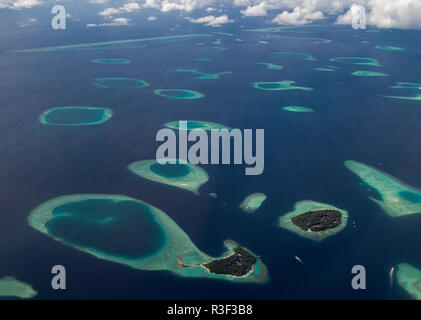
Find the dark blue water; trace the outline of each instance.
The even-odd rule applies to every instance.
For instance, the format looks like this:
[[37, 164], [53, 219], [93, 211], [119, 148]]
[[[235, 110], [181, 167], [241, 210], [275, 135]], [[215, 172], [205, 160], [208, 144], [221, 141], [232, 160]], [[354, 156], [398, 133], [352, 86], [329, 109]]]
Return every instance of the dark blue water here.
[[[367, 197], [372, 194], [342, 163], [351, 159], [375, 166], [415, 187], [421, 187], [420, 157], [421, 153], [421, 110], [419, 102], [385, 99], [378, 94], [398, 93], [387, 87], [398, 81], [419, 82], [419, 44], [412, 39], [420, 35], [412, 31], [355, 32], [351, 27], [330, 27], [308, 28], [311, 34], [291, 33], [287, 35], [331, 39], [331, 44], [308, 40], [269, 39], [269, 45], [257, 44], [262, 33], [246, 32], [233, 28], [234, 37], [219, 36], [140, 48], [38, 53], [13, 53], [9, 50], [52, 45], [126, 39], [163, 35], [137, 31], [103, 34], [96, 30], [87, 34], [67, 33], [65, 39], [31, 35], [27, 42], [10, 41], [3, 45], [0, 58], [0, 275], [11, 275], [32, 285], [39, 293], [38, 298], [159, 299], [163, 298], [276, 299], [368, 299], [409, 298], [399, 288], [390, 291], [388, 273], [391, 267], [403, 261], [421, 268], [421, 214], [391, 219]], [[241, 284], [205, 279], [180, 278], [168, 272], [141, 271], [99, 259], [59, 243], [29, 227], [26, 218], [36, 206], [57, 196], [81, 193], [122, 194], [151, 203], [166, 212], [190, 237], [199, 248], [210, 255], [221, 255], [224, 239], [231, 239], [259, 254], [269, 270], [270, 282], [265, 285]], [[201, 197], [183, 190], [142, 179], [126, 170], [127, 165], [135, 161], [154, 158], [157, 146], [155, 134], [166, 122], [188, 119], [217, 122], [235, 128], [265, 128], [265, 170], [261, 176], [244, 176], [244, 166], [212, 165], [202, 166], [211, 178], [200, 190]], [[304, 239], [275, 226], [276, 219], [293, 208], [294, 203], [306, 199], [328, 203], [347, 210], [356, 227], [349, 225], [344, 231], [320, 243]], [[40, 124], [37, 117], [48, 108], [72, 105], [105, 107], [113, 109], [114, 116], [102, 125], [73, 127], [49, 126]], [[140, 78], [151, 85], [140, 89], [104, 89], [90, 85], [91, 79], [108, 77]], [[312, 87], [315, 91], [266, 91], [253, 89], [250, 82], [294, 80], [298, 86]], [[153, 89], [180, 89], [196, 90], [206, 95], [203, 99], [190, 100], [168, 99], [154, 94]], [[238, 208], [239, 203], [251, 192], [263, 192], [269, 197], [255, 214], [247, 215]], [[50, 289], [51, 267], [57, 263], [67, 268], [67, 290], [58, 292]], [[367, 268], [367, 291], [354, 291], [351, 287], [351, 267], [359, 263]], [[383, 67], [371, 67], [332, 62], [327, 59], [342, 56], [376, 57]], [[188, 74], [174, 72], [177, 68], [196, 69], [209, 73], [233, 71], [216, 80], [199, 80]], [[271, 55], [276, 51], [306, 52], [314, 56], [317, 62]], [[350, 73], [357, 70], [370, 70], [391, 74], [388, 78], [352, 77]], [[115, 65], [94, 64], [91, 60], [104, 58], [130, 59], [131, 64]], [[315, 109], [314, 113], [287, 113], [280, 108], [288, 105], [301, 105]], [[391, 45], [406, 48], [405, 52], [392, 52], [373, 49], [377, 45]], [[180, 34], [210, 31], [196, 25], [176, 30]], [[211, 49], [212, 45], [198, 46], [198, 42], [210, 43], [220, 37], [225, 51]], [[256, 62], [269, 62], [285, 66], [283, 70], [269, 70]], [[317, 72], [312, 69], [329, 65], [341, 67], [335, 72]], [[194, 61], [198, 57], [212, 58], [211, 62]], [[298, 255], [306, 264], [300, 265], [293, 257]], [[215, 200], [206, 195], [210, 192], [219, 193]], [[246, 41], [235, 42], [236, 37]]]

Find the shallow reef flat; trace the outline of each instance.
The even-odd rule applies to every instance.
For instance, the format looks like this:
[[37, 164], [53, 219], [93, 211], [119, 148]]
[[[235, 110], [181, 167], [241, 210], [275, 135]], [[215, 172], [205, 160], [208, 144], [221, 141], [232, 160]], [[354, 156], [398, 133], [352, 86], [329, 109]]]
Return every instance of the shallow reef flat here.
[[32, 287], [32, 286], [24, 282], [18, 280], [13, 277], [5, 277], [0, 279], [0, 297], [9, 298], [18, 298], [27, 299], [35, 297], [37, 293]]
[[381, 198], [377, 199], [371, 197], [370, 199], [377, 203], [385, 212], [387, 214], [392, 217], [397, 217], [421, 212], [421, 190], [416, 189], [402, 182], [388, 174], [370, 166], [351, 160], [345, 161], [345, 166], [355, 174], [366, 184], [377, 191]]
[[309, 61], [313, 61], [318, 60], [311, 55], [307, 53], [299, 52], [273, 52], [274, 55], [290, 57], [291, 56], [297, 56], [302, 58], [305, 60]]
[[155, 89], [154, 92], [156, 94], [167, 98], [176, 99], [186, 99], [186, 100], [203, 98], [205, 95], [197, 91], [185, 89]]
[[404, 289], [407, 293], [417, 300], [421, 300], [421, 270], [418, 269], [406, 263], [398, 264], [397, 269], [398, 269], [396, 275], [399, 286]]
[[[398, 82], [394, 85], [389, 88], [396, 89], [405, 89], [414, 90], [414, 92], [419, 92], [420, 89], [421, 91], [421, 84], [416, 83], [402, 82]], [[411, 96], [400, 96], [384, 95], [380, 95], [380, 96], [388, 98], [398, 99], [407, 100], [417, 101], [421, 101], [421, 93], [415, 94]]]
[[[278, 226], [285, 229], [297, 234], [298, 235], [305, 238], [317, 241], [321, 241], [340, 232], [346, 227], [348, 220], [348, 214], [346, 210], [340, 209], [332, 205], [328, 204], [321, 203], [309, 200], [305, 200], [296, 203], [293, 211], [285, 214], [279, 218], [278, 222]], [[293, 219], [307, 213], [316, 212], [319, 211], [334, 211], [340, 213], [341, 217], [340, 223], [333, 228], [327, 228], [322, 231], [318, 231], [304, 230], [294, 223]]]
[[314, 110], [310, 108], [302, 106], [286, 106], [281, 109], [288, 112], [305, 113], [314, 112]]
[[263, 193], [253, 193], [249, 195], [241, 202], [239, 206], [244, 212], [249, 213], [253, 213], [259, 209], [262, 204], [267, 198], [267, 196]]
[[[201, 121], [193, 120], [187, 120], [187, 125], [186, 129], [189, 130], [200, 129], [204, 130], [209, 131], [213, 129], [217, 129], [219, 130], [224, 129], [231, 130], [231, 128], [227, 126], [220, 124], [212, 122]], [[180, 130], [179, 125], [180, 121], [176, 121], [170, 122], [165, 123], [164, 126], [168, 128]]]
[[130, 62], [130, 60], [124, 59], [97, 59], [93, 60], [94, 63], [105, 64], [129, 64]]
[[390, 75], [383, 73], [380, 72], [366, 71], [359, 70], [352, 73], [353, 76], [366, 77], [386, 77], [390, 76]]
[[312, 88], [306, 87], [294, 86], [295, 81], [287, 80], [282, 80], [284, 81], [272, 82], [253, 82], [252, 85], [255, 88], [261, 90], [269, 90], [273, 91], [284, 90], [298, 90], [311, 91], [314, 89]]
[[377, 60], [373, 58], [359, 57], [338, 57], [329, 59], [330, 61], [337, 62], [345, 62], [358, 65], [377, 66], [381, 66]]
[[112, 109], [97, 107], [67, 106], [69, 107], [58, 107], [47, 110], [40, 115], [38, 120], [43, 124], [47, 125], [68, 126], [77, 126], [96, 125], [104, 123], [112, 117], [113, 113]]
[[191, 73], [195, 75], [196, 75], [195, 79], [202, 79], [207, 80], [212, 79], [216, 79], [220, 78], [221, 75], [227, 74], [231, 74], [233, 72], [231, 71], [227, 71], [215, 73], [210, 73], [202, 72], [198, 70], [194, 69], [177, 69], [176, 72], [180, 72]]
[[111, 77], [113, 78], [98, 78], [91, 80], [91, 84], [96, 87], [110, 89], [137, 89], [146, 87], [150, 86], [148, 85], [150, 84], [143, 80], [135, 78], [115, 77]]
[[188, 163], [181, 163], [177, 160], [174, 160], [174, 163], [160, 164], [155, 160], [142, 160], [129, 164], [128, 169], [137, 175], [143, 178], [160, 183], [184, 189], [192, 192], [197, 195], [199, 194], [198, 190], [200, 186], [207, 182], [209, 179], [207, 172], [198, 166]]
[[332, 72], [336, 71], [336, 70], [332, 68], [319, 67], [317, 68], [312, 69], [316, 71], [328, 72]]
[[374, 48], [378, 49], [390, 51], [403, 51], [406, 49], [400, 48], [402, 47], [390, 46], [377, 46]]
[[267, 69], [274, 70], [280, 70], [284, 68], [283, 66], [271, 63], [265, 62], [258, 62], [258, 64], [266, 65]]
[[186, 35], [167, 36], [159, 37], [143, 38], [126, 40], [122, 40], [103, 42], [99, 42], [78, 44], [59, 46], [36, 48], [17, 50], [15, 52], [27, 53], [42, 52], [64, 51], [73, 50], [83, 50], [106, 49], [111, 49], [128, 48], [133, 47], [138, 48], [147, 46], [151, 45], [160, 44], [173, 43], [171, 42], [202, 38], [213, 37], [209, 34], [188, 34]]
[[[135, 269], [146, 270], [167, 270], [184, 277], [207, 277], [233, 281], [256, 282], [265, 282], [267, 278], [266, 268], [258, 258], [249, 273], [241, 277], [222, 274], [215, 274], [208, 271], [203, 265], [216, 260], [198, 249], [183, 230], [163, 211], [143, 201], [122, 195], [92, 194], [74, 194], [52, 199], [40, 205], [31, 212], [28, 218], [29, 225], [35, 229], [59, 242], [101, 259], [126, 265]], [[233, 248], [238, 246], [231, 240], [224, 243], [228, 249], [223, 257], [232, 254]], [[113, 237], [122, 232], [124, 236]], [[143, 250], [143, 255], [138, 252]]]

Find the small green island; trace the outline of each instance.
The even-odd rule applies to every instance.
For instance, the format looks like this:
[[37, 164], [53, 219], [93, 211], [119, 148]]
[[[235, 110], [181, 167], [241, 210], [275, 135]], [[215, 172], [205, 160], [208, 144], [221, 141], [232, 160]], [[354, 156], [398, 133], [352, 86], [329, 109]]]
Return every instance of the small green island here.
[[348, 219], [348, 214], [346, 210], [340, 209], [332, 205], [306, 200], [295, 204], [294, 210], [280, 217], [278, 223], [279, 227], [280, 227], [295, 233], [302, 237], [317, 241], [321, 241], [340, 232], [346, 227]]
[[335, 228], [339, 226], [341, 222], [341, 212], [337, 210], [327, 209], [321, 209], [323, 210], [312, 211], [306, 212], [297, 216], [293, 217], [291, 220], [294, 224], [300, 228], [305, 231], [317, 232]]

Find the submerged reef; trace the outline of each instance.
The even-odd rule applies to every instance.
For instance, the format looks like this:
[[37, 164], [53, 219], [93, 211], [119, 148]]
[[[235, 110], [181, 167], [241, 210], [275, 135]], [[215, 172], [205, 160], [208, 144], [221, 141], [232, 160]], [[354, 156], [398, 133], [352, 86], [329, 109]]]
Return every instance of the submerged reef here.
[[288, 56], [297, 56], [303, 58], [304, 60], [313, 61], [318, 60], [311, 55], [307, 53], [297, 52], [273, 52], [274, 55], [290, 57]]
[[418, 269], [406, 263], [402, 263], [397, 265], [397, 271], [396, 275], [399, 286], [404, 289], [407, 293], [417, 300], [421, 300], [421, 270]]
[[303, 113], [315, 112], [314, 111], [314, 110], [310, 108], [302, 106], [286, 106], [282, 108], [282, 110], [290, 112]]
[[345, 166], [355, 174], [366, 184], [377, 191], [380, 195], [382, 199], [369, 198], [378, 204], [390, 217], [397, 217], [417, 213], [421, 213], [421, 190], [416, 189], [377, 169], [367, 165], [351, 160], [345, 161]]
[[112, 110], [107, 108], [93, 107], [70, 106], [68, 107], [58, 107], [50, 109], [44, 112], [40, 115], [39, 120], [42, 124], [51, 125], [72, 126], [93, 125], [97, 125], [103, 123], [111, 118], [113, 114]]
[[321, 241], [328, 237], [336, 234], [341, 231], [346, 227], [348, 219], [348, 215], [347, 211], [335, 207], [331, 205], [308, 200], [296, 202], [294, 211], [287, 213], [279, 218], [279, 225], [280, 227], [295, 233], [302, 237], [317, 241]]
[[378, 49], [392, 51], [404, 51], [405, 49], [399, 47], [391, 46], [377, 46], [374, 48]]
[[93, 60], [94, 63], [109, 64], [129, 64], [130, 62], [130, 60], [124, 59], [97, 59]]
[[[256, 282], [267, 282], [267, 275], [266, 268], [258, 258], [247, 274], [241, 277], [228, 274], [215, 274], [210, 272], [203, 265], [218, 259], [207, 255], [198, 249], [183, 230], [163, 211], [145, 202], [123, 195], [85, 194], [75, 194], [52, 199], [40, 205], [31, 212], [28, 218], [29, 225], [35, 229], [59, 242], [101, 259], [126, 265], [135, 269], [146, 270], [167, 270], [184, 277], [207, 277], [233, 281]], [[225, 241], [228, 251], [223, 257], [230, 255], [238, 245], [231, 241]]]
[[116, 77], [112, 78], [97, 78], [92, 80], [91, 83], [93, 86], [103, 88], [129, 89], [142, 88], [149, 86], [149, 85], [150, 84], [143, 80], [134, 78], [121, 78]]
[[[209, 131], [213, 129], [217, 129], [219, 130], [224, 129], [231, 130], [231, 128], [227, 126], [220, 124], [212, 122], [201, 121], [191, 120], [187, 120], [187, 125], [186, 129], [189, 130], [200, 129], [204, 130]], [[163, 125], [168, 128], [180, 130], [179, 126], [180, 122], [181, 121], [175, 121], [171, 122], [168, 122]]]
[[208, 173], [198, 166], [188, 163], [181, 163], [177, 160], [174, 160], [174, 163], [160, 164], [155, 160], [142, 160], [129, 164], [128, 169], [140, 177], [153, 181], [181, 188], [192, 192], [197, 195], [199, 194], [198, 190], [200, 186], [207, 182], [209, 179]]
[[284, 68], [283, 66], [270, 63], [264, 62], [258, 62], [258, 64], [266, 65], [267, 69], [274, 70], [280, 70]]
[[190, 99], [194, 99], [203, 98], [205, 95], [199, 92], [191, 90], [183, 89], [155, 89], [154, 92], [156, 94], [167, 98], [178, 99], [185, 99], [189, 100]]
[[332, 72], [337, 71], [333, 68], [327, 68], [323, 67], [320, 67], [312, 69], [316, 71], [328, 72]]
[[359, 70], [354, 72], [351, 74], [355, 76], [366, 77], [387, 77], [390, 75], [383, 73], [380, 72], [364, 71]]
[[248, 213], [252, 213], [258, 210], [262, 204], [267, 198], [266, 194], [260, 193], [255, 193], [248, 195], [242, 202], [239, 206], [243, 211]]
[[375, 59], [374, 58], [356, 57], [338, 57], [329, 59], [330, 61], [337, 62], [347, 62], [358, 65], [376, 66], [380, 66], [379, 62]]
[[5, 277], [0, 279], [0, 298], [4, 297], [7, 298], [18, 298], [27, 299], [35, 297], [37, 293], [32, 287], [32, 286], [24, 282], [18, 280], [13, 277]]
[[[405, 89], [410, 91], [419, 92], [420, 89], [421, 91], [421, 84], [416, 83], [402, 82], [397, 82], [394, 86], [390, 86], [390, 88], [395, 89]], [[406, 100], [421, 101], [421, 93], [420, 93], [409, 96], [397, 96], [385, 95], [381, 95], [382, 97], [398, 99]]]
[[311, 91], [314, 89], [312, 88], [306, 87], [294, 86], [295, 81], [287, 80], [282, 80], [284, 81], [272, 82], [253, 82], [252, 84], [254, 88], [261, 90], [271, 90], [275, 91], [280, 90], [300, 90]]
[[186, 35], [167, 36], [159, 37], [145, 38], [126, 40], [122, 40], [103, 42], [99, 42], [78, 44], [59, 46], [36, 48], [17, 50], [15, 52], [27, 53], [38, 52], [68, 51], [71, 50], [83, 50], [106, 49], [134, 48], [139, 48], [157, 44], [165, 44], [180, 41], [211, 37], [213, 36], [209, 34], [188, 34]]
[[195, 69], [177, 69], [176, 72], [182, 72], [191, 73], [195, 75], [196, 75], [195, 79], [205, 79], [207, 80], [212, 79], [216, 79], [220, 78], [221, 75], [226, 74], [230, 74], [233, 72], [229, 71], [222, 72], [216, 73], [207, 73], [199, 71]]

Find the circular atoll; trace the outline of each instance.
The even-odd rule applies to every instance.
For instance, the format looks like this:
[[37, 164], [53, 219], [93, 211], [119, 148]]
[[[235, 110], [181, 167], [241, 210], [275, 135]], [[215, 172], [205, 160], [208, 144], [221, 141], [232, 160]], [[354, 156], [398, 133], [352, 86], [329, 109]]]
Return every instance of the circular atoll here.
[[252, 85], [255, 88], [261, 90], [269, 90], [273, 91], [284, 90], [300, 90], [311, 91], [314, 89], [313, 88], [294, 86], [295, 81], [287, 80], [282, 80], [284, 81], [272, 82], [253, 82]]
[[178, 160], [168, 160], [173, 163], [160, 164], [155, 160], [142, 160], [129, 164], [128, 169], [140, 177], [153, 181], [181, 188], [192, 192], [197, 195], [199, 194], [198, 190], [200, 186], [207, 182], [209, 179], [208, 173], [198, 166], [187, 163], [182, 163]]
[[387, 77], [390, 75], [383, 73], [380, 72], [366, 71], [359, 70], [352, 73], [353, 76], [366, 77]]
[[263, 193], [255, 193], [248, 195], [242, 202], [239, 206], [244, 212], [249, 213], [253, 213], [259, 209], [262, 204], [267, 198], [267, 196]]
[[97, 78], [92, 80], [91, 83], [93, 86], [103, 88], [128, 89], [143, 88], [149, 86], [149, 85], [150, 84], [143, 80], [134, 78], [112, 77], [114, 78]]
[[130, 62], [130, 60], [124, 59], [97, 59], [93, 60], [94, 63], [107, 64], [129, 64]]
[[13, 277], [5, 277], [0, 279], [0, 297], [9, 298], [18, 298], [27, 299], [35, 297], [38, 293], [32, 288], [32, 286], [24, 282], [18, 280]]
[[[266, 268], [260, 259], [247, 250], [228, 240], [224, 243], [229, 251], [218, 259], [209, 256], [198, 249], [183, 230], [163, 211], [145, 202], [123, 195], [85, 194], [76, 194], [55, 198], [40, 205], [31, 212], [28, 218], [29, 225], [35, 229], [59, 242], [104, 260], [123, 264], [135, 269], [146, 270], [165, 270], [170, 271], [180, 276], [193, 277], [207, 277], [232, 281], [255, 282], [265, 283], [268, 278]], [[232, 261], [244, 262], [233, 269], [227, 268]], [[247, 251], [247, 255], [242, 254]]]
[[258, 62], [258, 64], [266, 65], [267, 69], [274, 70], [280, 70], [284, 68], [283, 66], [271, 63], [265, 62]]
[[[186, 122], [187, 124], [185, 129], [190, 130], [199, 129], [209, 131], [213, 129], [215, 129], [219, 130], [224, 129], [231, 130], [231, 128], [227, 126], [220, 124], [212, 122], [201, 121], [193, 120], [187, 120]], [[173, 129], [180, 130], [184, 129], [179, 127], [181, 121], [174, 121], [172, 122], [168, 122], [164, 124], [165, 127]]]
[[205, 95], [199, 92], [193, 90], [183, 89], [155, 89], [154, 92], [156, 94], [167, 98], [178, 99], [194, 99], [203, 98]]
[[348, 219], [348, 215], [347, 211], [335, 207], [331, 205], [308, 200], [296, 202], [294, 210], [280, 217], [278, 223], [280, 227], [295, 233], [305, 238], [318, 241], [321, 241], [328, 237], [336, 234], [341, 231], [346, 227]]
[[58, 107], [47, 110], [40, 115], [39, 119], [42, 124], [50, 125], [71, 126], [94, 125], [103, 123], [112, 117], [113, 113], [112, 109], [97, 107], [67, 106], [69, 107]]
[[375, 59], [374, 58], [358, 57], [338, 57], [329, 59], [330, 61], [337, 62], [349, 62], [353, 64], [360, 65], [376, 66], [380, 66], [379, 62]]
[[314, 110], [310, 108], [302, 106], [286, 106], [282, 108], [282, 110], [290, 112], [305, 113], [314, 112]]

